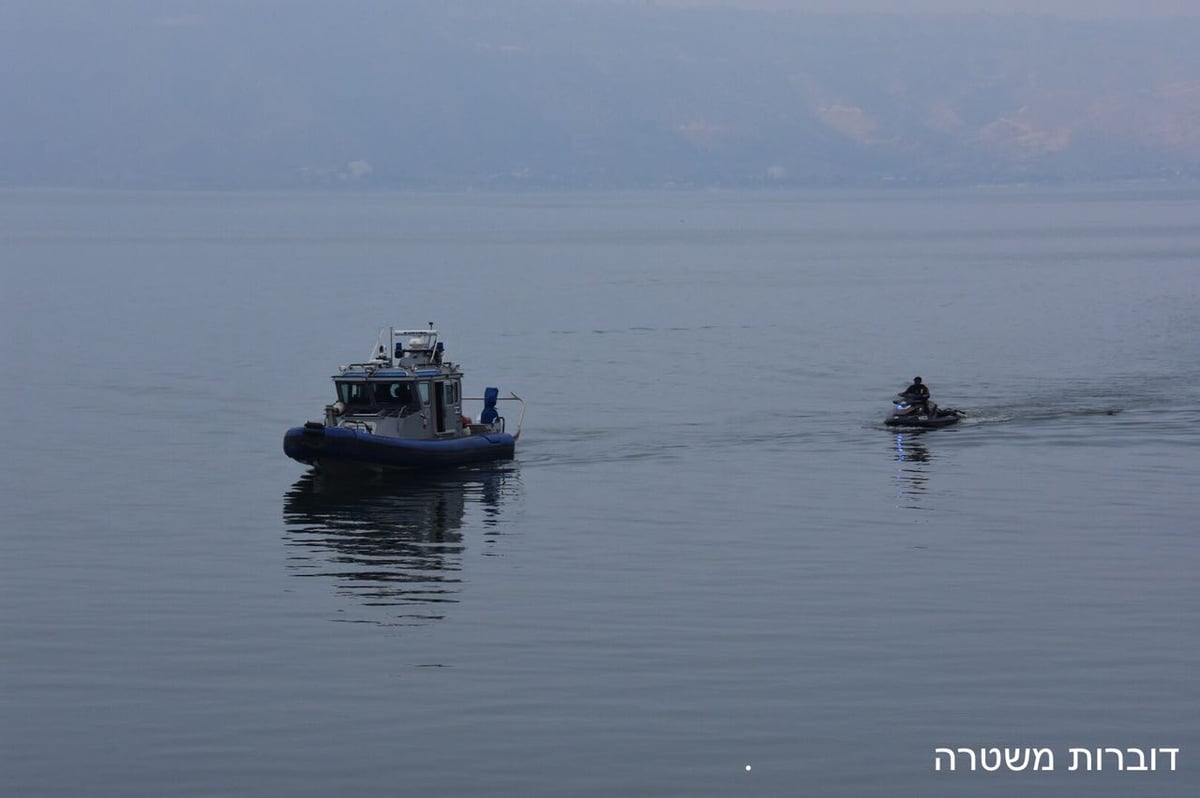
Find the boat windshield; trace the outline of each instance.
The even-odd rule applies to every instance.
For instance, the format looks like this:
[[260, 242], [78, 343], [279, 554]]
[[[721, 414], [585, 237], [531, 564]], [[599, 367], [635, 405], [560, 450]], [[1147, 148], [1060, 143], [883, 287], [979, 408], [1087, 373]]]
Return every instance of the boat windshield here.
[[415, 407], [419, 406], [413, 390], [413, 384], [409, 382], [379, 382], [372, 385], [375, 404], [385, 406], [393, 406], [397, 405]]
[[420, 409], [421, 403], [414, 385], [411, 381], [376, 382], [356, 381], [337, 381], [338, 398], [350, 409], [406, 407], [414, 411]]
[[368, 406], [371, 404], [367, 391], [367, 386], [365, 382], [338, 382], [337, 386], [339, 399], [348, 407], [361, 407]]

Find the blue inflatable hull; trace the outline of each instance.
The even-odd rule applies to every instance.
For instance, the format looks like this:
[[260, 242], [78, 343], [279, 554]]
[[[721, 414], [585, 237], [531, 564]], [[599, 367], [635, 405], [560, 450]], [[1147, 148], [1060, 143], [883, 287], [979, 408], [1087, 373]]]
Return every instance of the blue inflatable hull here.
[[458, 438], [435, 440], [418, 440], [391, 438], [351, 429], [314, 425], [297, 427], [288, 430], [283, 439], [283, 449], [288, 456], [302, 463], [324, 467], [354, 465], [411, 469], [452, 467], [495, 460], [510, 459], [514, 456], [516, 439], [512, 434], [504, 433], [481, 434]]

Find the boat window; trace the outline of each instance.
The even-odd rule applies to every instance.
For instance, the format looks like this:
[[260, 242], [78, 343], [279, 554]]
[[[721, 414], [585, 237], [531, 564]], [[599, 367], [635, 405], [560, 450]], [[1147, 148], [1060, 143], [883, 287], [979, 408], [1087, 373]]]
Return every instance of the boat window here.
[[412, 382], [397, 382], [387, 383], [381, 382], [373, 384], [375, 403], [379, 405], [392, 405], [415, 406], [416, 400]]
[[371, 404], [366, 389], [366, 384], [361, 382], [339, 382], [337, 385], [339, 398], [346, 406], [365, 406]]
[[428, 405], [430, 401], [430, 383], [426, 380], [421, 382], [417, 383], [420, 400], [423, 405]]
[[459, 401], [459, 384], [455, 382], [446, 383], [446, 402], [449, 404], [457, 404]]

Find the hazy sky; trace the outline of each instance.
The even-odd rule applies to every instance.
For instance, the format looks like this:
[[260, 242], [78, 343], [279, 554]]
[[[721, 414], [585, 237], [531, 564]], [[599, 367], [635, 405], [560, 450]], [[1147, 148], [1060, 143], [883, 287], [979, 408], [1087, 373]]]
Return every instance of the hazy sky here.
[[883, 12], [892, 13], [935, 12], [939, 13], [1046, 14], [1083, 18], [1128, 16], [1141, 17], [1200, 16], [1200, 0], [659, 0], [663, 5], [713, 5], [785, 9], [826, 13], [835, 12]]
[[[487, 186], [604, 187], [684, 185], [865, 185], [892, 178], [918, 184], [967, 184], [1021, 180], [1095, 181], [1200, 174], [1200, 0], [362, 0], [339, 4], [322, 0], [0, 0], [0, 186], [261, 187], [364, 185], [451, 188]], [[1162, 21], [1173, 12], [1187, 12], [1187, 21]], [[767, 7], [791, 13], [749, 13]]]

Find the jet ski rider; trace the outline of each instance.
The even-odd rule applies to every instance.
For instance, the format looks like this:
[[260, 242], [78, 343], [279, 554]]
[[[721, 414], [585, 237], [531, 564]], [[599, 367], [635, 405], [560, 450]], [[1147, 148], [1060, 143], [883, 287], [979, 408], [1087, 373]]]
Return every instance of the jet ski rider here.
[[931, 413], [929, 398], [930, 398], [930, 390], [923, 384], [921, 376], [916, 376], [913, 380], [912, 384], [905, 389], [901, 395], [912, 404], [918, 407], [920, 413], [928, 415]]

